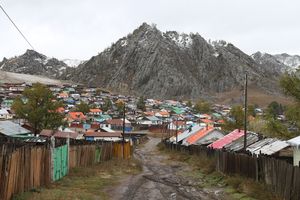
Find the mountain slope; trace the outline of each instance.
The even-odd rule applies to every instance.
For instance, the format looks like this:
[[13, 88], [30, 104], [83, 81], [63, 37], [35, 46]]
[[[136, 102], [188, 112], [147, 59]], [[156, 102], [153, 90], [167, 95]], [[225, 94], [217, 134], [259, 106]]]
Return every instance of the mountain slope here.
[[222, 92], [243, 86], [244, 72], [248, 73], [250, 82], [269, 92], [276, 92], [276, 88], [277, 77], [282, 73], [277, 69], [269, 68], [254, 61], [251, 57], [244, 53], [232, 44], [221, 41], [209, 43], [197, 33], [195, 34], [180, 34], [174, 31], [170, 31], [163, 33], [155, 27], [144, 23], [131, 34], [119, 40], [110, 47], [98, 55], [93, 57], [88, 61], [81, 65], [65, 77], [91, 85], [104, 87], [121, 92], [149, 96], [156, 98], [185, 97], [189, 98], [208, 97], [212, 93]]
[[62, 74], [65, 74], [69, 67], [68, 65], [61, 61], [55, 58], [49, 58], [44, 55], [37, 52], [33, 50], [27, 50], [23, 55], [16, 57], [8, 59], [4, 58], [2, 62], [0, 64], [0, 70], [11, 72], [28, 74], [37, 75], [41, 75], [53, 78], [60, 78]]

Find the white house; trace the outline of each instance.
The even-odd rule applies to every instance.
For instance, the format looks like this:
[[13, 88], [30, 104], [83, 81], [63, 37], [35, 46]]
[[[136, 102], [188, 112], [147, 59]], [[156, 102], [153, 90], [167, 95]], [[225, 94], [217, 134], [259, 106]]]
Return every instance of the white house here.
[[5, 109], [0, 109], [0, 121], [2, 119], [6, 120], [14, 118], [12, 117], [14, 116]]
[[287, 141], [293, 148], [293, 162], [294, 166], [299, 166], [300, 158], [300, 136], [293, 138]]

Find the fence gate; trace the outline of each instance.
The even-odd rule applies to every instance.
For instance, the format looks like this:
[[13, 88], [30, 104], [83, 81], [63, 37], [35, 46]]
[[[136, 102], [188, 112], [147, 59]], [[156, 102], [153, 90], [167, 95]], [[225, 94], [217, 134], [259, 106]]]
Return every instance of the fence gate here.
[[54, 149], [53, 154], [53, 181], [56, 181], [60, 179], [68, 173], [68, 147], [67, 145], [63, 145], [63, 146], [58, 147]]

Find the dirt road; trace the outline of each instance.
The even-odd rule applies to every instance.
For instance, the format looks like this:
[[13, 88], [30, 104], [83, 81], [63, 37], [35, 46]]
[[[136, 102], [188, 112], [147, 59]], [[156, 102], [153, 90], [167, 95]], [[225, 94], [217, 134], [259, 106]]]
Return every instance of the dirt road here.
[[207, 189], [199, 187], [199, 180], [189, 177], [185, 177], [183, 172], [187, 172], [191, 170], [189, 166], [184, 163], [173, 162], [169, 160], [167, 155], [162, 155], [157, 149], [156, 145], [160, 142], [160, 138], [151, 138], [146, 144], [135, 150], [135, 157], [141, 161], [143, 166], [143, 171], [141, 174], [129, 177], [122, 181], [121, 185], [115, 187], [113, 191], [111, 191], [111, 199], [132, 200], [184, 200], [186, 199], [221, 200], [225, 199], [224, 193], [222, 188]]

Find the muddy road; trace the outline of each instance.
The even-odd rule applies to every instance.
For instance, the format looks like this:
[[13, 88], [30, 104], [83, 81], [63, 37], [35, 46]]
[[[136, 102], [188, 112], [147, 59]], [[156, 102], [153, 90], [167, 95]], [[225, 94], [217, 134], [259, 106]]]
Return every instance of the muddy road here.
[[111, 191], [111, 199], [130, 200], [184, 200], [189, 199], [194, 200], [198, 199], [209, 200], [220, 200], [227, 199], [225, 196], [222, 188], [211, 188], [207, 189], [199, 187], [201, 180], [199, 180], [184, 176], [184, 172], [189, 172], [191, 169], [187, 164], [170, 161], [167, 155], [162, 155], [157, 149], [157, 145], [161, 140], [158, 138], [151, 138], [148, 142], [135, 150], [134, 156], [141, 161], [143, 167], [143, 171], [141, 174], [129, 177], [123, 180], [122, 183]]

